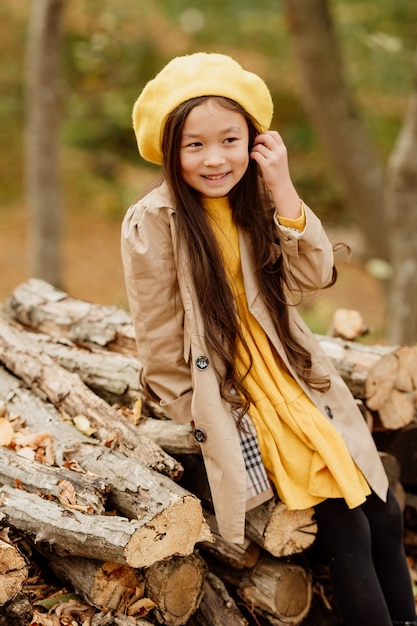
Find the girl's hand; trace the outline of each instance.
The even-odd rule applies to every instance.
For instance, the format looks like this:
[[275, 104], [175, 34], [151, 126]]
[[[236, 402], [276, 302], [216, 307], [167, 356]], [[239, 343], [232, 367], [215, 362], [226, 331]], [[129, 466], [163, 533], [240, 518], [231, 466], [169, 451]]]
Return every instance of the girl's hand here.
[[261, 170], [265, 184], [268, 189], [271, 193], [274, 201], [276, 210], [280, 216], [295, 219], [301, 215], [300, 200], [291, 179], [288, 164], [287, 149], [280, 135], [277, 131], [268, 131], [257, 136], [254, 142], [250, 157], [257, 162]]

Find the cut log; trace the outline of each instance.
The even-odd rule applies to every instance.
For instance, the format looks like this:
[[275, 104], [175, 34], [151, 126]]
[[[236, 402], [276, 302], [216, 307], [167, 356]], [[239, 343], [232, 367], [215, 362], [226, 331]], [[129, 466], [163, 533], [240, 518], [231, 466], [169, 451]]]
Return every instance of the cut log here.
[[[144, 391], [139, 379], [139, 373], [142, 367], [138, 357], [114, 352], [96, 347], [86, 349], [64, 337], [55, 339], [43, 333], [26, 331], [26, 337], [40, 345], [42, 352], [51, 357], [62, 367], [71, 372], [77, 373], [83, 382], [99, 396], [104, 399], [110, 404], [118, 403], [133, 406], [138, 397], [144, 398]], [[19, 329], [24, 330], [24, 326], [20, 325]]]
[[155, 610], [159, 617], [159, 621], [170, 626], [179, 626], [185, 624], [198, 607], [202, 596], [202, 588], [207, 567], [199, 555], [195, 554], [189, 558], [179, 557], [173, 557], [162, 562], [156, 563], [145, 571], [145, 585], [146, 595], [155, 602], [157, 607]]
[[104, 512], [106, 495], [109, 490], [108, 484], [102, 478], [70, 470], [65, 468], [53, 467], [27, 459], [4, 447], [0, 447], [0, 483], [11, 487], [18, 486], [29, 492], [52, 496], [69, 508], [76, 508], [81, 511], [91, 514], [96, 513], [100, 514]]
[[[192, 554], [201, 525], [202, 520], [196, 520], [193, 498], [184, 499], [163, 510], [158, 516], [150, 519], [130, 520], [118, 516], [90, 515], [66, 509], [54, 502], [45, 500], [34, 494], [4, 486], [0, 490], [0, 511], [3, 517], [3, 523], [29, 533], [34, 537], [34, 541], [51, 545], [58, 554], [78, 556], [117, 563], [137, 568], [148, 567], [154, 563], [175, 554], [184, 555]], [[196, 538], [196, 524], [198, 529]]]
[[[136, 350], [130, 318], [126, 312], [112, 307], [101, 306], [72, 298], [65, 293], [38, 279], [31, 279], [17, 288], [10, 297], [7, 306], [8, 315], [28, 327], [50, 335], [55, 338], [66, 337], [75, 343], [94, 348], [98, 346], [136, 356]], [[405, 346], [399, 347], [371, 346], [336, 338], [318, 336], [319, 341], [355, 397], [365, 401], [369, 408], [380, 413], [382, 423], [385, 428], [399, 428], [410, 422], [414, 413], [414, 395], [417, 390], [416, 373], [416, 351]], [[385, 367], [378, 361], [394, 353], [398, 362], [393, 387], [377, 373]], [[383, 393], [384, 386], [387, 392], [382, 403], [378, 399]], [[161, 411], [157, 404], [153, 404], [150, 411]], [[358, 324], [356, 319], [356, 324], [349, 324], [356, 329], [354, 335], [358, 334]], [[346, 327], [346, 311], [343, 318]], [[412, 389], [407, 391], [411, 381]], [[145, 407], [148, 401], [143, 398]]]
[[373, 366], [368, 375], [365, 386], [365, 397], [367, 406], [373, 410], [377, 410], [382, 423], [385, 428], [398, 429], [410, 423], [413, 418], [415, 410], [413, 393], [417, 387], [417, 351], [412, 347], [402, 346], [393, 352], [384, 356]]
[[[37, 549], [46, 560], [56, 576], [73, 587], [88, 603], [106, 612], [111, 612], [115, 615], [123, 613], [136, 619], [146, 611], [157, 610], [159, 617], [163, 617], [163, 623], [175, 626], [184, 623], [196, 609], [200, 600], [206, 566], [198, 555], [193, 554], [188, 557], [174, 557], [155, 564], [146, 570], [139, 570], [118, 564], [74, 557], [61, 557], [51, 550], [38, 546]], [[159, 608], [149, 596], [153, 596], [160, 604]]]
[[21, 590], [24, 582], [28, 575], [28, 569], [25, 560], [16, 547], [0, 538], [0, 607], [12, 600]]
[[77, 374], [69, 372], [57, 364], [52, 358], [45, 354], [37, 343], [30, 340], [27, 334], [14, 327], [4, 316], [0, 316], [0, 359], [10, 371], [20, 378], [43, 400], [49, 400], [60, 412], [63, 417], [74, 420], [81, 416], [87, 418], [88, 425], [92, 430], [95, 437], [108, 447], [114, 447], [144, 464], [160, 471], [170, 469], [170, 477], [181, 475], [182, 469], [177, 462], [151, 440], [138, 432], [137, 428], [119, 411], [100, 398], [83, 383]]
[[75, 343], [87, 346], [95, 345], [126, 354], [136, 354], [137, 350], [132, 322], [127, 312], [113, 306], [104, 306], [73, 298], [66, 293], [39, 279], [32, 278], [15, 289], [5, 305], [8, 313], [25, 326], [42, 332], [56, 338], [67, 337]]
[[[56, 455], [62, 464], [67, 459], [75, 461], [80, 467], [96, 476], [101, 476], [109, 485], [111, 492], [110, 504], [133, 519], [138, 518], [142, 524], [148, 525], [159, 538], [160, 547], [154, 555], [156, 561], [160, 556], [160, 550], [164, 551], [166, 556], [181, 552], [181, 545], [190, 545], [199, 541], [210, 541], [210, 533], [204, 519], [201, 504], [196, 497], [165, 476], [149, 470], [136, 461], [104, 447], [94, 442], [77, 431], [72, 425], [61, 421], [55, 408], [42, 402], [39, 398], [23, 387], [16, 378], [0, 368], [0, 396], [9, 412], [20, 416], [33, 431], [36, 427], [43, 431], [48, 430], [52, 435], [55, 447], [59, 447]], [[109, 560], [110, 556], [106, 556], [101, 560]], [[152, 559], [151, 550], [147, 558]], [[188, 538], [183, 537], [182, 533], [188, 534]], [[168, 527], [163, 529], [164, 522]], [[95, 556], [89, 554], [80, 556]]]
[[295, 626], [301, 623], [310, 610], [312, 598], [312, 578], [310, 572], [301, 566], [288, 560], [275, 559], [266, 555], [261, 558], [254, 568], [245, 570], [234, 570], [225, 566], [217, 567], [214, 563], [210, 563], [211, 571], [222, 579], [227, 585], [235, 590], [238, 595], [249, 608], [259, 615], [265, 617], [272, 626]]
[[[61, 557], [54, 551], [38, 544], [35, 548], [47, 562], [48, 566], [61, 581], [68, 584], [90, 604], [101, 610], [106, 611], [134, 614], [130, 608], [134, 603], [139, 610], [138, 601], [144, 599], [145, 585], [143, 575], [141, 571], [125, 565], [78, 557]], [[152, 607], [153, 603], [148, 601], [148, 608]], [[146, 602], [142, 601], [142, 607], [145, 608]]]
[[[138, 398], [142, 403], [142, 410], [143, 416], [151, 416], [166, 420], [170, 417], [160, 404], [148, 398], [139, 380], [139, 374], [142, 368], [141, 363], [136, 355], [117, 353], [97, 346], [86, 348], [74, 343], [68, 337], [54, 338], [39, 332], [25, 331], [26, 336], [31, 340], [39, 344], [43, 352], [51, 357], [62, 367], [71, 372], [78, 374], [82, 381], [99, 396], [111, 404], [125, 405], [136, 408]], [[24, 330], [24, 326], [13, 320], [16, 328]]]
[[274, 556], [279, 557], [284, 557], [302, 552], [312, 545], [316, 537], [317, 525], [313, 518], [314, 513], [313, 509], [289, 511], [283, 503], [276, 500], [272, 500], [251, 510], [246, 513], [246, 525], [245, 529], [246, 535]]
[[326, 337], [319, 338], [321, 346], [330, 358], [355, 397], [363, 400], [367, 408], [377, 412], [384, 428], [391, 429], [401, 428], [411, 422], [415, 413], [414, 397], [417, 387], [417, 352], [414, 348], [406, 346], [395, 347], [375, 346], [368, 346]]
[[393, 352], [397, 348], [389, 346], [370, 345], [353, 342], [327, 336], [316, 335], [321, 347], [332, 361], [334, 365], [354, 396], [361, 399], [365, 398], [365, 385], [369, 372], [376, 363], [384, 356]]
[[241, 613], [238, 608], [235, 601], [230, 595], [221, 579], [209, 572], [206, 577], [203, 586], [203, 596], [199, 608], [187, 623], [190, 626], [248, 626], [248, 622]]

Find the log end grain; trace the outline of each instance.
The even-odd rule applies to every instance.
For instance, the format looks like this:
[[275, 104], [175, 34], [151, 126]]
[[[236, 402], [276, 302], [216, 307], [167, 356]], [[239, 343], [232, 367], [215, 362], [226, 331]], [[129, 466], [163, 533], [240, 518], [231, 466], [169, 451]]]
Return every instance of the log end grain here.
[[20, 592], [23, 584], [28, 575], [28, 570], [24, 558], [14, 546], [4, 541], [0, 540], [0, 606], [8, 602]]
[[242, 599], [254, 606], [259, 614], [264, 615], [274, 624], [278, 619], [280, 623], [295, 625], [300, 623], [307, 615], [311, 607], [312, 591], [311, 576], [305, 569], [295, 564], [290, 564], [270, 558], [260, 560], [250, 575], [250, 581], [246, 580], [238, 592]]
[[180, 555], [185, 556], [193, 553], [195, 545], [200, 539], [203, 528], [206, 534], [206, 523], [203, 516], [200, 502], [195, 496], [186, 496], [172, 503], [135, 533], [131, 538], [125, 549], [126, 562], [133, 567], [139, 568], [148, 567], [157, 561], [162, 560], [173, 555]]
[[145, 575], [145, 592], [148, 597], [155, 602], [164, 624], [175, 626], [186, 624], [189, 619], [199, 606], [202, 596], [202, 590], [207, 568], [203, 560], [196, 553], [187, 557], [173, 557], [163, 562], [157, 563], [148, 569]]
[[276, 507], [273, 512], [264, 533], [264, 548], [272, 555], [278, 557], [283, 557], [302, 552], [312, 545], [315, 539], [317, 530], [317, 524], [313, 519], [314, 509], [298, 510], [289, 511], [284, 504], [280, 503]]

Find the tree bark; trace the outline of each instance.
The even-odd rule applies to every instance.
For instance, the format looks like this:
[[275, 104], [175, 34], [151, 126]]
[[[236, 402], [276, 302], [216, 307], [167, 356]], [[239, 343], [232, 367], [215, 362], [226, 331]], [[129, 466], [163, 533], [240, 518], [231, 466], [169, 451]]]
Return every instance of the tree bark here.
[[355, 398], [363, 400], [366, 408], [376, 413], [384, 428], [391, 429], [402, 428], [411, 422], [415, 415], [416, 406], [417, 374], [417, 352], [414, 347], [404, 346], [369, 346], [327, 337], [318, 337], [321, 346], [332, 361], [351, 391]]
[[4, 447], [0, 447], [0, 475], [2, 484], [12, 487], [18, 486], [27, 491], [51, 497], [66, 503], [69, 508], [73, 507], [90, 514], [104, 514], [106, 494], [109, 490], [109, 486], [102, 478], [64, 468], [55, 467], [29, 460]]
[[[63, 462], [67, 459], [73, 460], [86, 471], [106, 479], [111, 492], [108, 497], [110, 504], [132, 519], [132, 525], [139, 523], [143, 528], [142, 533], [143, 551], [148, 551], [144, 558], [150, 559], [143, 566], [176, 553], [185, 553], [199, 541], [210, 541], [210, 534], [203, 516], [201, 505], [196, 497], [166, 477], [156, 472], [149, 471], [138, 462], [90, 441], [69, 424], [61, 421], [55, 408], [46, 405], [29, 391], [23, 388], [16, 379], [6, 372], [0, 370], [0, 397], [10, 414], [19, 415], [31, 430], [38, 428], [43, 432], [47, 427], [54, 440], [54, 444], [59, 448], [56, 456]], [[93, 545], [90, 552], [85, 553], [83, 547], [77, 547], [77, 537], [73, 538], [78, 555], [105, 560], [118, 560], [105, 553], [100, 557], [95, 556]], [[57, 515], [57, 521], [52, 519], [49, 529], [53, 529], [68, 514], [61, 514], [57, 504], [50, 502], [52, 515]], [[40, 522], [42, 513], [37, 521], [34, 517], [29, 519], [33, 532], [37, 532], [37, 524], [41, 529], [46, 527]], [[89, 518], [99, 520], [97, 516], [84, 515], [85, 524], [95, 524]], [[76, 510], [66, 509], [69, 516], [79, 514]], [[18, 499], [19, 493], [25, 494], [14, 489], [13, 496]], [[105, 525], [108, 516], [101, 516]]]
[[127, 312], [114, 306], [105, 306], [74, 298], [63, 291], [40, 279], [29, 279], [14, 290], [6, 304], [8, 314], [25, 326], [49, 335], [54, 338], [66, 337], [76, 344], [80, 344], [86, 347], [98, 347], [123, 353], [137, 355], [136, 342], [131, 318]]
[[100, 515], [91, 515], [64, 508], [58, 504], [27, 492], [4, 486], [0, 490], [0, 512], [4, 523], [31, 534], [36, 542], [50, 544], [58, 554], [78, 556], [117, 563], [137, 568], [145, 568], [174, 554], [187, 555], [192, 554], [197, 541], [202, 522], [197, 515], [192, 497], [174, 502], [156, 514], [133, 520], [118, 516]]
[[91, 605], [101, 610], [119, 612], [126, 612], [132, 602], [144, 597], [144, 586], [143, 573], [129, 566], [79, 557], [59, 556], [56, 552], [40, 545], [34, 547], [47, 562], [50, 568], [59, 579], [70, 585]]
[[189, 626], [248, 626], [248, 623], [239, 610], [234, 599], [229, 594], [226, 587], [220, 578], [209, 572], [207, 575], [203, 585], [203, 597], [198, 609], [188, 622]]
[[62, 226], [62, 217], [59, 160], [59, 139], [58, 135], [60, 119], [59, 84], [59, 66], [61, 35], [60, 25], [65, 4], [64, 0], [32, 0], [32, 8], [28, 36], [26, 68], [27, 97], [26, 124], [26, 171], [27, 197], [29, 209], [30, 235], [30, 275], [42, 278], [57, 286], [62, 283], [60, 255], [60, 245]]
[[[102, 307], [75, 299], [43, 282], [31, 280], [18, 287], [9, 299], [7, 310], [9, 316], [17, 320], [24, 326], [43, 333], [50, 331], [56, 341], [76, 341], [77, 345], [61, 345], [41, 339], [37, 339], [46, 351], [70, 371], [78, 373], [83, 380], [103, 396], [109, 395], [116, 399], [115, 393], [122, 393], [133, 401], [136, 393], [143, 405], [143, 414], [163, 418], [159, 420], [145, 420], [138, 424], [138, 431], [156, 442], [170, 454], [195, 454], [200, 450], [190, 435], [190, 426], [179, 427], [166, 420], [168, 416], [156, 402], [151, 401], [146, 397], [140, 384], [135, 382], [135, 371], [140, 378], [141, 366], [135, 352], [127, 353], [125, 338], [119, 342], [117, 338], [130, 336], [131, 324], [128, 314], [113, 307]], [[377, 411], [385, 428], [400, 428], [411, 421], [415, 409], [411, 389], [404, 389], [402, 381], [405, 376], [414, 380], [411, 372], [417, 363], [412, 364], [414, 351], [408, 347], [368, 345], [328, 336], [318, 337], [322, 347], [331, 359], [355, 398], [362, 400], [371, 411]], [[384, 367], [389, 358], [396, 360], [398, 371], [393, 385], [384, 373]], [[389, 390], [383, 402], [376, 402], [371, 396], [372, 386]], [[113, 363], [111, 350], [121, 345], [123, 354], [123, 371], [119, 369], [121, 355], [114, 355]], [[80, 342], [88, 348], [88, 353], [79, 347]], [[116, 369], [117, 375], [110, 375]], [[395, 353], [395, 358], [387, 356]], [[407, 353], [407, 359], [402, 358]]]
[[386, 187], [386, 201], [389, 231], [387, 239], [390, 243], [392, 274], [388, 292], [388, 311], [389, 317], [388, 340], [393, 343], [402, 343], [410, 345], [417, 341], [417, 208], [417, 55], [416, 53], [414, 68], [414, 88], [410, 97], [404, 123], [388, 163]]
[[367, 256], [387, 259], [389, 254], [385, 223], [383, 190], [384, 174], [383, 168], [357, 111], [348, 88], [328, 0], [284, 0], [288, 22], [300, 71], [302, 100], [305, 105], [337, 175], [343, 186], [356, 220], [365, 234], [367, 243]]
[[4, 317], [0, 316], [0, 360], [29, 386], [42, 399], [47, 399], [58, 408], [64, 418], [74, 420], [80, 416], [86, 418], [93, 435], [106, 446], [116, 448], [125, 454], [142, 462], [144, 458], [155, 469], [171, 467], [173, 475], [181, 475], [181, 469], [177, 462], [147, 437], [141, 435], [132, 423], [119, 411], [112, 407], [86, 387], [77, 374], [72, 373], [59, 366], [52, 358], [42, 352], [39, 346], [28, 338], [27, 334], [12, 326]]

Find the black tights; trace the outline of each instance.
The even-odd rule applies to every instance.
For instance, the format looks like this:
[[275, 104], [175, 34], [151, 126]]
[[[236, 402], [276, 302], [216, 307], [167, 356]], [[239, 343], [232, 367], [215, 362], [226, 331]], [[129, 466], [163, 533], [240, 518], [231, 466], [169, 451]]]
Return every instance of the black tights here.
[[415, 618], [415, 608], [409, 572], [403, 545], [403, 530], [402, 513], [394, 494], [389, 489], [387, 503], [374, 494], [370, 495], [364, 504], [354, 509], [349, 509], [343, 499], [329, 499], [314, 507], [318, 528], [318, 534], [328, 559], [334, 590], [340, 610], [346, 626], [392, 626], [393, 622], [412, 622]]

